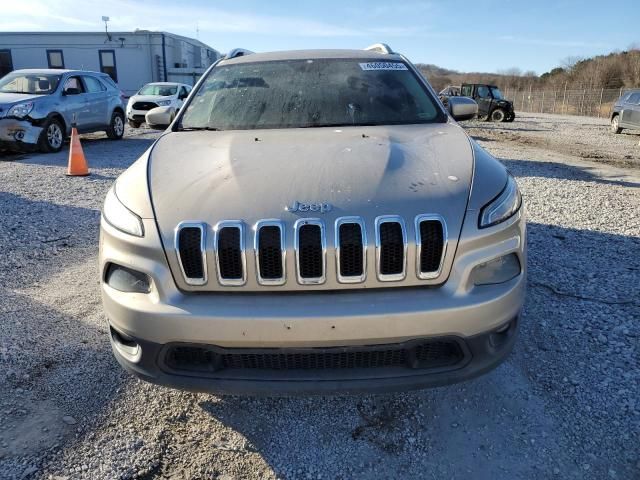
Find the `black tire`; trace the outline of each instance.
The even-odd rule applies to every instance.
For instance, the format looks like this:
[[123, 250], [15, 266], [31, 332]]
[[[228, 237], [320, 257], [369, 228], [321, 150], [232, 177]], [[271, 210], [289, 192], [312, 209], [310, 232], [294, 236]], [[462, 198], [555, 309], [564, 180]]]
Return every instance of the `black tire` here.
[[140, 122], [136, 122], [132, 120], [129, 119], [128, 122], [129, 126], [133, 128], [140, 128], [141, 124]]
[[504, 121], [507, 122], [513, 122], [515, 118], [515, 113], [508, 114]]
[[62, 149], [66, 135], [65, 129], [59, 119], [55, 118], [50, 118], [45, 123], [42, 131], [38, 140], [38, 147], [41, 152], [46, 153], [53, 153], [58, 152]]
[[612, 133], [617, 134], [621, 133], [623, 129], [619, 127], [619, 115], [614, 115], [611, 119], [610, 129]]
[[504, 122], [506, 117], [506, 113], [503, 109], [499, 108], [497, 108], [493, 110], [489, 116], [489, 119], [493, 122]]
[[115, 140], [123, 138], [124, 132], [124, 115], [119, 111], [114, 111], [112, 115], [111, 121], [109, 127], [106, 131], [108, 138]]

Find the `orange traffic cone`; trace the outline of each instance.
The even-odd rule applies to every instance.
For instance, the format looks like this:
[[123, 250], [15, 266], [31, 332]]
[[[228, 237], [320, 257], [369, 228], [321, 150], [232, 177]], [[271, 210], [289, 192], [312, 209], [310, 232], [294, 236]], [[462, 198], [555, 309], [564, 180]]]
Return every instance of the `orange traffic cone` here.
[[72, 129], [71, 142], [69, 155], [67, 176], [85, 176], [90, 174], [80, 141], [75, 125]]

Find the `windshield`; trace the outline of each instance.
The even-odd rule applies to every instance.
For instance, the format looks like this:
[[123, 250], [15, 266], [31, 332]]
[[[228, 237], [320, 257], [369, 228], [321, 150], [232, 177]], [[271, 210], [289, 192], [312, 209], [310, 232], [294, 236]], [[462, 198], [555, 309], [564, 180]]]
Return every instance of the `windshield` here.
[[501, 100], [504, 98], [499, 88], [495, 87], [490, 87], [494, 99]]
[[247, 129], [320, 127], [329, 126], [374, 125], [429, 123], [446, 120], [432, 97], [413, 72], [403, 62], [370, 62], [360, 59], [321, 59], [317, 60], [295, 60], [246, 63], [218, 67], [212, 70], [191, 101], [181, 121], [182, 128]]
[[177, 91], [178, 86], [160, 85], [156, 85], [150, 84], [145, 86], [137, 93], [140, 95], [170, 96], [175, 95]]
[[26, 74], [24, 73], [14, 72], [8, 74], [0, 79], [0, 92], [5, 93], [38, 94], [50, 94], [55, 91], [62, 76], [54, 74], [42, 74], [32, 73]]

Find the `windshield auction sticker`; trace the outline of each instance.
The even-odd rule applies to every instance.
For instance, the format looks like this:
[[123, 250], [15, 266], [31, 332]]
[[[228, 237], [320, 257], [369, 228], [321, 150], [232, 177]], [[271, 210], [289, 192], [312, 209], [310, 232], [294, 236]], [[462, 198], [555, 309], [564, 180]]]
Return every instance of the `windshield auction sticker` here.
[[407, 66], [403, 63], [399, 62], [369, 62], [367, 63], [359, 63], [361, 69], [365, 71], [380, 70], [408, 70]]

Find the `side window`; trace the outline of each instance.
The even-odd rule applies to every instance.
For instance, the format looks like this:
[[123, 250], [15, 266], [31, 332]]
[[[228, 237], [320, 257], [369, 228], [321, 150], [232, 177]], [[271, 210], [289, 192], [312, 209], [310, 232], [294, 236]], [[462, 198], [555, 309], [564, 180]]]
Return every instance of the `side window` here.
[[13, 68], [11, 52], [9, 49], [0, 49], [0, 78], [13, 71]]
[[112, 78], [114, 82], [118, 82], [117, 76], [117, 72], [115, 54], [115, 50], [100, 50], [99, 52], [100, 68], [100, 72], [108, 74]]
[[461, 88], [461, 95], [464, 96], [471, 97], [472, 95], [472, 86], [470, 85], [466, 85]]
[[188, 95], [188, 90], [184, 87], [182, 87], [180, 88], [179, 99], [182, 100], [186, 99]]
[[63, 91], [71, 95], [84, 93], [84, 88], [82, 82], [80, 81], [80, 77], [69, 77], [66, 81], [64, 85]]
[[118, 88], [116, 84], [114, 82], [111, 77], [107, 76], [105, 76], [101, 78], [107, 85], [107, 86], [117, 90]]
[[47, 59], [49, 68], [56, 69], [64, 69], [64, 59], [62, 50], [47, 50]]
[[478, 97], [483, 98], [490, 98], [491, 95], [490, 94], [489, 88], [485, 86], [478, 86], [477, 90], [478, 94]]
[[106, 90], [106, 88], [100, 81], [93, 77], [89, 76], [82, 76], [88, 93], [94, 93], [101, 92]]
[[640, 104], [640, 92], [636, 92], [631, 94], [627, 101], [627, 103], [634, 104]]

